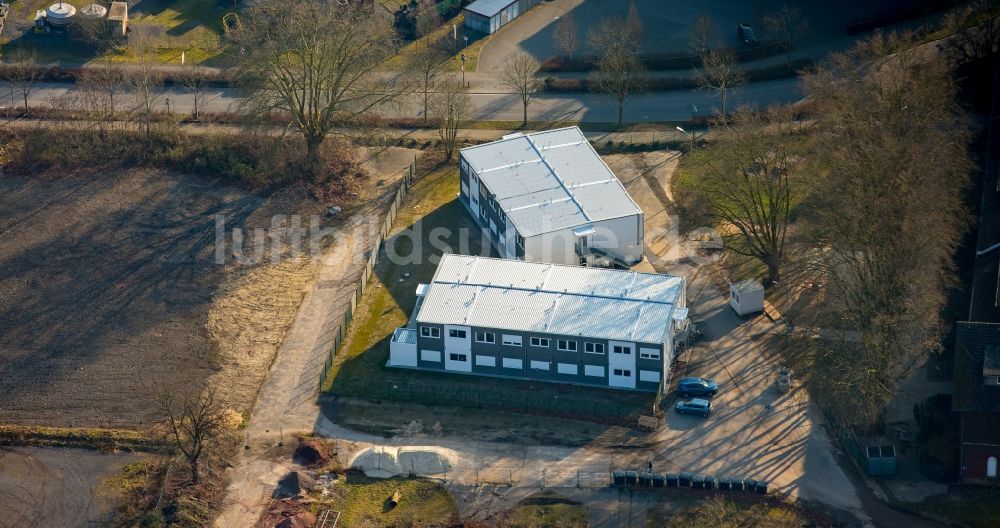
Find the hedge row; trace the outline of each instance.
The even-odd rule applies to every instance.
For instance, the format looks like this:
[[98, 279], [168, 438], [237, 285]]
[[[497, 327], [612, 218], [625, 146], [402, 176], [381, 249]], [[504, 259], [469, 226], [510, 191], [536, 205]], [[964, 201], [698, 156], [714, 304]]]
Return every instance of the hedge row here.
[[[790, 66], [784, 63], [745, 72], [746, 82], [758, 82], [793, 77], [800, 71], [810, 67], [815, 63], [810, 59], [800, 59], [792, 62]], [[543, 91], [553, 93], [567, 93], [594, 92], [598, 91], [591, 81], [587, 79], [563, 79], [548, 77], [544, 79]], [[699, 87], [692, 77], [658, 77], [647, 80], [647, 91], [654, 92], [689, 90]]]
[[[35, 69], [38, 81], [45, 82], [75, 83], [85, 68], [70, 68], [58, 66], [37, 65]], [[221, 88], [232, 87], [235, 82], [235, 71], [204, 68], [199, 71], [205, 78], [205, 83], [207, 87]], [[181, 70], [163, 70], [163, 81], [166, 86], [181, 85], [186, 75], [190, 75], [190, 70], [179, 69]], [[16, 74], [18, 69], [16, 65], [0, 63], [0, 81], [6, 81]]]
[[[640, 54], [640, 61], [648, 70], [655, 71], [679, 70], [697, 68], [702, 66], [702, 59], [700, 54], [671, 54], [660, 53], [656, 54]], [[588, 72], [596, 69], [597, 57], [593, 55], [583, 55], [571, 57], [564, 55], [559, 55], [543, 61], [540, 71], [549, 73], [564, 72]], [[751, 47], [734, 50], [737, 62], [747, 62], [777, 55], [788, 51], [792, 46], [786, 41], [767, 41]]]

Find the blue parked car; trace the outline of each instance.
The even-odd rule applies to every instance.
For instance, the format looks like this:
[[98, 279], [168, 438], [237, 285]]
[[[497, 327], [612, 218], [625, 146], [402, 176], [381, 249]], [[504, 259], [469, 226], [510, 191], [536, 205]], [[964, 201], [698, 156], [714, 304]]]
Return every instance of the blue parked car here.
[[718, 385], [715, 381], [703, 378], [691, 377], [681, 379], [678, 383], [677, 391], [680, 397], [697, 396], [707, 396], [711, 397], [717, 394], [718, 390]]
[[675, 410], [680, 414], [696, 414], [708, 417], [711, 412], [711, 404], [708, 400], [695, 398], [695, 399], [680, 401], [675, 404]]
[[757, 40], [753, 30], [749, 23], [741, 23], [738, 27], [738, 37], [744, 45], [753, 45], [757, 43]]

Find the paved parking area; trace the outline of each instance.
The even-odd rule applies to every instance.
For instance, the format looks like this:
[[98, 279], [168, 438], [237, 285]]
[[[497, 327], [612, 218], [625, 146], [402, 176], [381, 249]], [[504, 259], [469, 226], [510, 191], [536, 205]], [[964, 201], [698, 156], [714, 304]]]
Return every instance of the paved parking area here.
[[[644, 26], [643, 47], [645, 53], [684, 53], [688, 50], [689, 30], [694, 20], [704, 14], [711, 16], [718, 30], [719, 45], [739, 46], [736, 28], [742, 21], [750, 23], [760, 38], [767, 38], [760, 20], [782, 8], [783, 0], [763, 0], [755, 2], [742, 2], [734, 0], [707, 0], [700, 2], [689, 2], [654, 0], [632, 0], [639, 12]], [[519, 51], [525, 51], [541, 61], [561, 53], [554, 43], [552, 35], [559, 17], [571, 16], [576, 24], [581, 53], [587, 53], [586, 42], [588, 32], [598, 27], [602, 19], [615, 16], [625, 17], [629, 3], [625, 1], [611, 2], [604, 0], [556, 0], [542, 3], [500, 30], [483, 49], [478, 62], [478, 72], [499, 72], [508, 58]], [[795, 2], [809, 28], [801, 39], [802, 46], [814, 46], [838, 40], [851, 41], [844, 31], [846, 24], [907, 4], [906, 0], [890, 0], [879, 2], [846, 0], [839, 2]]]
[[663, 471], [687, 471], [712, 475], [741, 477], [767, 480], [776, 492], [789, 498], [820, 502], [841, 510], [860, 512], [861, 504], [853, 486], [835, 460], [832, 446], [825, 433], [814, 420], [807, 393], [802, 388], [781, 396], [773, 389], [774, 373], [779, 361], [758, 344], [759, 334], [772, 324], [761, 317], [747, 321], [740, 318], [728, 306], [727, 297], [718, 289], [707, 268], [703, 268], [691, 282], [689, 298], [695, 319], [705, 334], [704, 340], [685, 354], [686, 374], [712, 378], [720, 383], [720, 392], [713, 400], [713, 415], [707, 418], [676, 414], [671, 405], [667, 409], [665, 429], [658, 434], [659, 443], [663, 446], [654, 462]]
[[[656, 271], [686, 276], [689, 282], [688, 299], [693, 319], [706, 336], [698, 345], [681, 355], [683, 371], [673, 373], [674, 381], [687, 374], [715, 379], [720, 385], [720, 392], [713, 400], [713, 415], [705, 418], [674, 413], [672, 394], [664, 403], [666, 413], [664, 429], [656, 435], [652, 458], [656, 471], [669, 472], [689, 471], [696, 473], [767, 480], [777, 492], [790, 498], [822, 503], [860, 516], [861, 504], [854, 488], [834, 458], [833, 449], [824, 431], [816, 425], [805, 389], [780, 396], [773, 388], [774, 374], [780, 362], [764, 341], [775, 328], [767, 318], [741, 319], [728, 305], [728, 295], [719, 289], [710, 258], [691, 258], [698, 254], [679, 236], [669, 183], [677, 165], [677, 152], [655, 152], [643, 154], [612, 155], [604, 157], [646, 213], [646, 243], [650, 261]], [[640, 469], [648, 462], [649, 451], [622, 456], [617, 463]]]

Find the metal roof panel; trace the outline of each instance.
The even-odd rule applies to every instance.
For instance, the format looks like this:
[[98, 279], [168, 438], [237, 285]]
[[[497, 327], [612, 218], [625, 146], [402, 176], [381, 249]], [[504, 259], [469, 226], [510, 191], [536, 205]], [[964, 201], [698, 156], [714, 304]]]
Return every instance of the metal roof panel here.
[[461, 154], [495, 197], [511, 221], [524, 237], [575, 227], [593, 222], [632, 215], [641, 214], [641, 211], [577, 126], [509, 137], [500, 140], [462, 149]]
[[540, 332], [604, 339], [658, 343], [663, 341], [673, 322], [672, 317], [675, 306], [682, 302], [684, 282], [682, 277], [653, 274], [445, 254], [417, 314], [417, 322], [467, 325], [527, 332]]

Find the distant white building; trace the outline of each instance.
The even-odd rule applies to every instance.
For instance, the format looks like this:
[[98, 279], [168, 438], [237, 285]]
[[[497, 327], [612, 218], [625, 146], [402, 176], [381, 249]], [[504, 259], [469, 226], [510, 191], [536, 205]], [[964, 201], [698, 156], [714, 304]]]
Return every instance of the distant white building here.
[[396, 329], [391, 340], [388, 366], [424, 370], [569, 383], [656, 392], [666, 386], [675, 352], [675, 342], [688, 326], [684, 277], [619, 270], [600, 269], [444, 254], [431, 282], [418, 286], [416, 306], [407, 326]]
[[541, 0], [476, 0], [464, 8], [465, 20], [464, 25], [480, 33], [492, 34], [517, 17], [538, 4]]
[[461, 200], [482, 227], [489, 230], [492, 242], [503, 258], [571, 265], [607, 265], [609, 261], [625, 268], [641, 261], [643, 253], [643, 213], [577, 126], [529, 134], [514, 133], [496, 141], [462, 149], [460, 155]]

